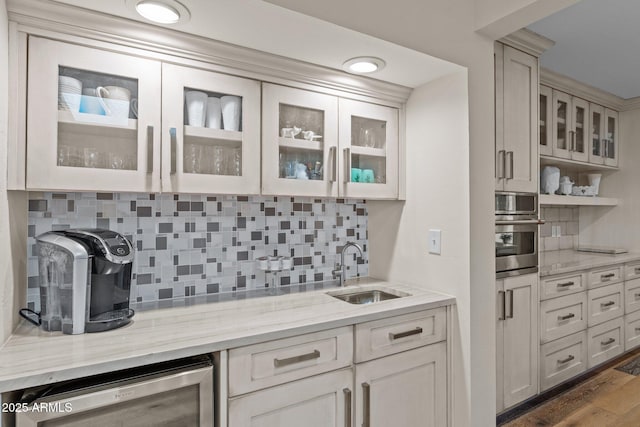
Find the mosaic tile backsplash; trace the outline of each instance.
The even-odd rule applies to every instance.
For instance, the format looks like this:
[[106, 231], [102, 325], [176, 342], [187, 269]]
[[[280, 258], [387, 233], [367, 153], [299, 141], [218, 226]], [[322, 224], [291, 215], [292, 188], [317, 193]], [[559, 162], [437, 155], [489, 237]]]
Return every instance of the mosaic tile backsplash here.
[[254, 259], [267, 255], [293, 256], [293, 270], [278, 273], [275, 279], [276, 286], [281, 286], [330, 280], [342, 245], [348, 241], [358, 242], [364, 249], [363, 258], [350, 250], [346, 257], [347, 277], [368, 276], [367, 208], [363, 200], [317, 199], [297, 197], [229, 196], [120, 193], [29, 193], [28, 265], [28, 306], [39, 311], [38, 266], [34, 237], [47, 231], [71, 228], [104, 228], [116, 231], [128, 238], [136, 249], [131, 294], [132, 302], [146, 302], [209, 294], [238, 293], [274, 286], [272, 274], [259, 270]]

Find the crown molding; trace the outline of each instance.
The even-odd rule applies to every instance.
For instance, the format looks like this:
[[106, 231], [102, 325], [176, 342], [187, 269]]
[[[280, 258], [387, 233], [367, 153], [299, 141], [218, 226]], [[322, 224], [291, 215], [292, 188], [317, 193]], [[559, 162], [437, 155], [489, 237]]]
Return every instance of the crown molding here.
[[540, 83], [562, 91], [594, 103], [619, 111], [624, 111], [626, 106], [627, 100], [607, 92], [545, 68], [541, 68], [540, 73]]
[[224, 67], [226, 72], [275, 83], [297, 83], [304, 88], [324, 89], [327, 93], [349, 93], [356, 99], [361, 99], [398, 106], [404, 104], [412, 92], [411, 88], [370, 78], [349, 74], [345, 72], [252, 49], [131, 20], [47, 0], [7, 0], [9, 20], [18, 23], [18, 30], [33, 34], [62, 35], [117, 45], [154, 53], [166, 59], [170, 56], [207, 63], [219, 67]]
[[516, 49], [523, 51], [536, 57], [538, 57], [545, 51], [552, 47], [555, 43], [554, 41], [527, 29], [523, 28], [502, 38], [499, 41]]

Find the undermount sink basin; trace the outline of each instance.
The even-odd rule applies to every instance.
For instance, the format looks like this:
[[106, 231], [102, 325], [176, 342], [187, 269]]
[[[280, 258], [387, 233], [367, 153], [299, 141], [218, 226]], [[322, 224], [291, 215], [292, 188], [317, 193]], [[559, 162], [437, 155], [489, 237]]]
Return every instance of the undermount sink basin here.
[[352, 304], [369, 304], [382, 301], [399, 298], [402, 296], [396, 295], [380, 290], [364, 290], [362, 291], [357, 291], [349, 293], [329, 293], [327, 294], [333, 297], [345, 301]]

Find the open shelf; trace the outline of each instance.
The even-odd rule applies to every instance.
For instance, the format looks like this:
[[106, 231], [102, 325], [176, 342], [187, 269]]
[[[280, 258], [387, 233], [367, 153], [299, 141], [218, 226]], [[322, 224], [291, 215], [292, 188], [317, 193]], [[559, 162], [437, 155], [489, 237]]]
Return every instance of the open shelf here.
[[113, 123], [114, 119], [108, 116], [83, 113], [75, 113], [65, 110], [58, 110], [58, 125], [61, 131], [65, 131], [100, 136], [125, 136], [137, 132], [138, 121], [134, 119], [121, 120], [123, 122]]
[[580, 196], [556, 195], [540, 194], [539, 199], [541, 205], [553, 205], [576, 206], [618, 206], [618, 199], [614, 198]]
[[364, 147], [360, 146], [352, 145], [351, 150], [352, 155], [363, 155], [373, 157], [386, 157], [386, 149], [372, 148]]
[[584, 162], [558, 158], [551, 156], [540, 155], [540, 166], [543, 167], [548, 165], [557, 166], [562, 170], [579, 172], [596, 171], [618, 171], [620, 168], [605, 165], [595, 164]]
[[314, 150], [319, 151], [323, 150], [323, 142], [316, 140], [311, 141], [303, 139], [290, 138], [284, 137], [279, 137], [279, 146], [282, 147], [305, 150]]
[[238, 142], [242, 142], [242, 132], [238, 131], [232, 131], [219, 129], [215, 129], [203, 127], [199, 127], [184, 125], [184, 137], [192, 137], [208, 139], [222, 140]]

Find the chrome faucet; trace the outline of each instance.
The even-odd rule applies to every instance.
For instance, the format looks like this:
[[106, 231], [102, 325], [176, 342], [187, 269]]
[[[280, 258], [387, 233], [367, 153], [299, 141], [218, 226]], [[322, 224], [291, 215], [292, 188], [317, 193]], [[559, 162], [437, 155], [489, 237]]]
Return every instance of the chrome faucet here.
[[362, 247], [358, 244], [354, 242], [347, 242], [342, 248], [340, 254], [340, 263], [338, 263], [333, 271], [334, 280], [338, 275], [339, 279], [339, 286], [343, 287], [346, 276], [344, 257], [346, 250], [350, 247], [355, 247], [358, 251], [361, 257], [363, 256], [363, 252]]

